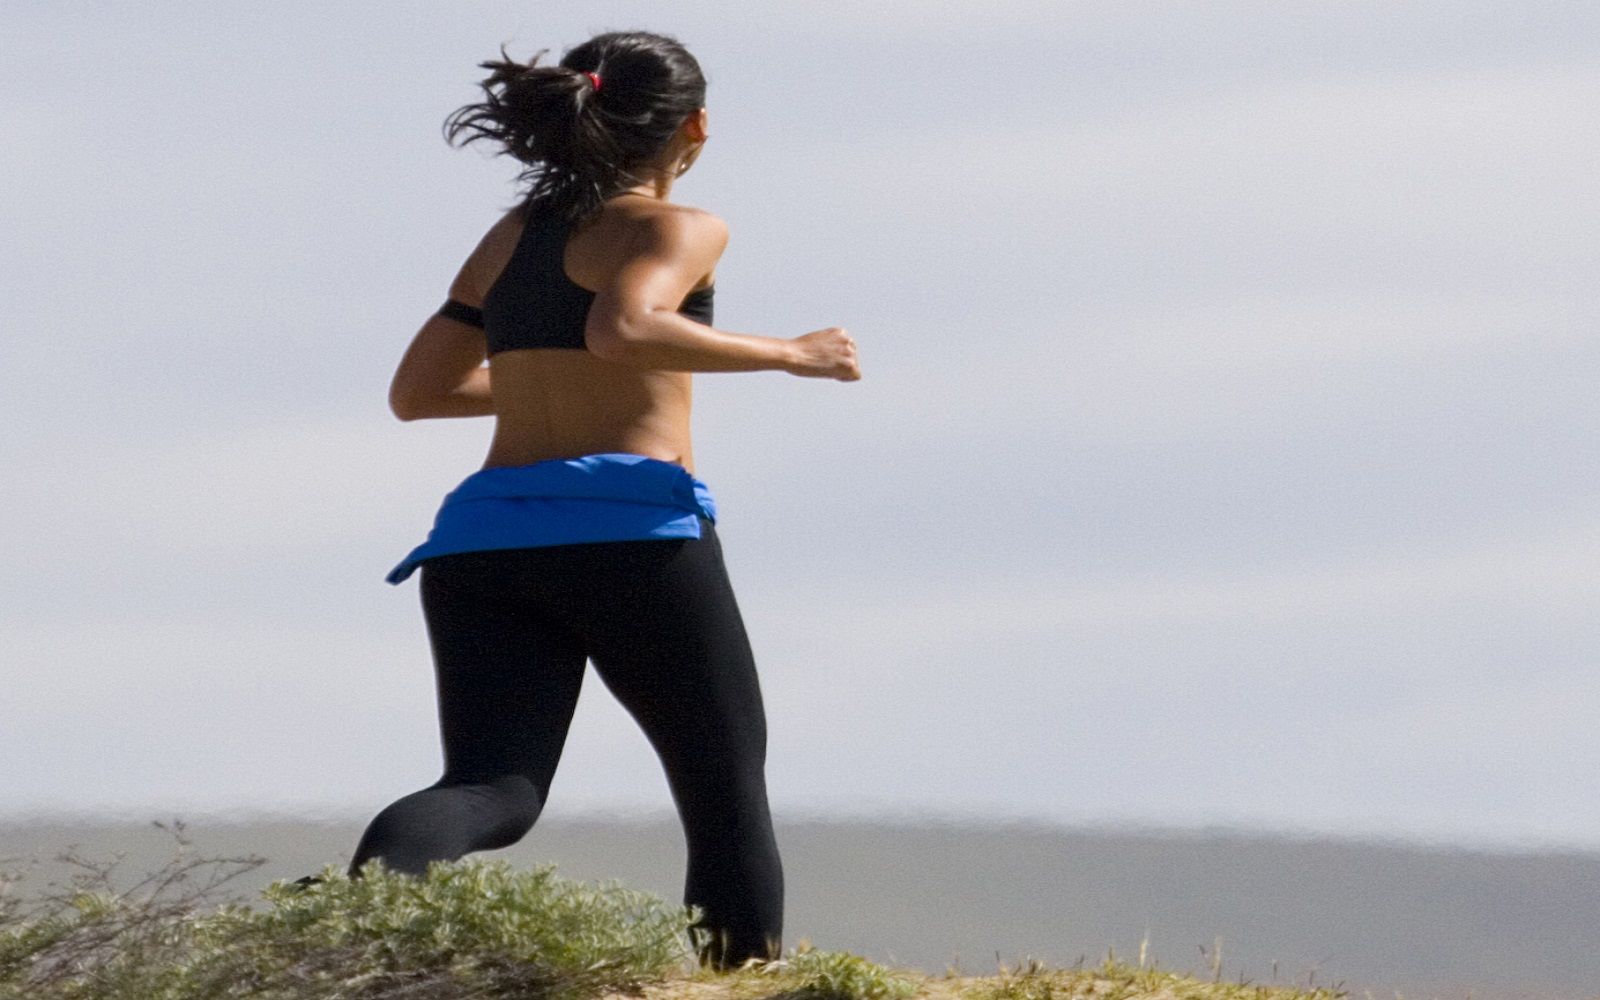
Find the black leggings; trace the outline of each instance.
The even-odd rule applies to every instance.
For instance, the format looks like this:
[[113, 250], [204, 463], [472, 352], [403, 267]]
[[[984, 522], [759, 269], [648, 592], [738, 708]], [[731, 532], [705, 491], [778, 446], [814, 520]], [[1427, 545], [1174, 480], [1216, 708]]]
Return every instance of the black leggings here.
[[644, 732], [662, 762], [688, 844], [684, 902], [704, 908], [703, 918], [691, 931], [702, 963], [734, 966], [749, 957], [777, 958], [781, 949], [783, 878], [765, 788], [766, 726], [755, 664], [712, 522], [701, 517], [702, 537], [574, 544], [436, 556], [421, 564], [421, 595], [436, 671], [445, 773], [435, 784], [391, 803], [368, 825], [349, 868], [353, 876], [375, 856], [393, 870], [422, 875], [429, 862], [512, 845], [530, 830], [544, 807], [588, 661]]

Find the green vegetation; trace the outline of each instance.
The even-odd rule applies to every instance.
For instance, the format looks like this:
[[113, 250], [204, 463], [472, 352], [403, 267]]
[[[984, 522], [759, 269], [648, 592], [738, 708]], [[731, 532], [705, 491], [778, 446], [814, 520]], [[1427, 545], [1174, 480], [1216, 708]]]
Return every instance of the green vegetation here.
[[727, 972], [697, 968], [688, 929], [699, 913], [608, 881], [594, 885], [558, 878], [551, 864], [520, 872], [499, 861], [474, 860], [434, 865], [425, 879], [392, 873], [373, 863], [354, 881], [332, 865], [309, 887], [275, 882], [253, 902], [227, 895], [226, 887], [264, 859], [196, 857], [179, 825], [171, 828], [180, 848], [168, 866], [126, 888], [117, 888], [119, 861], [102, 864], [63, 854], [75, 874], [28, 899], [17, 891], [20, 873], [0, 874], [0, 1000], [220, 1000], [243, 997], [289, 1000], [594, 1000], [624, 996], [658, 1000], [1063, 1000], [1079, 997], [1113, 1000], [1336, 1000], [1342, 993], [1202, 981], [1108, 959], [1099, 970], [1050, 969], [1037, 962], [990, 977], [930, 977], [912, 970], [890, 970], [848, 952], [817, 950], [804, 941], [780, 958]]
[[411, 878], [371, 864], [356, 881], [330, 865], [312, 886], [275, 883], [263, 892], [265, 907], [217, 897], [222, 886], [262, 863], [258, 858], [209, 859], [192, 857], [179, 828], [179, 857], [129, 890], [114, 889], [116, 863], [99, 865], [68, 856], [77, 873], [69, 883], [28, 902], [9, 892], [0, 897], [0, 999], [197, 1000], [242, 996], [304, 1000], [363, 998], [521, 997], [578, 1000], [660, 979], [687, 958], [687, 927], [698, 913], [609, 882], [594, 886], [555, 877], [553, 865], [520, 872], [497, 860], [436, 865], [425, 879]]
[[803, 942], [780, 959], [764, 963], [753, 963], [742, 969], [730, 972], [699, 971], [689, 979], [704, 985], [716, 985], [720, 1000], [748, 1000], [778, 996], [809, 1000], [906, 1000], [920, 992], [915, 973], [896, 974], [860, 956], [845, 951], [821, 951]]
[[981, 981], [962, 991], [964, 1000], [1064, 1000], [1093, 997], [1097, 1000], [1280, 1000], [1335, 1000], [1348, 994], [1334, 987], [1305, 990], [1287, 987], [1224, 982], [1218, 979], [1208, 982], [1145, 965], [1132, 965], [1109, 957], [1096, 969], [1052, 969], [1034, 960], [1021, 968], [1001, 968], [1000, 975]]

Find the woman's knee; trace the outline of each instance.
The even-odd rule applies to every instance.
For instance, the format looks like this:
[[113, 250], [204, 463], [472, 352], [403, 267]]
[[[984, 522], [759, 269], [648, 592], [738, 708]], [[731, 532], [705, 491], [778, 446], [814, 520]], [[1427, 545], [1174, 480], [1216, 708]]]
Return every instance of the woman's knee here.
[[533, 781], [523, 775], [471, 776], [447, 774], [433, 787], [448, 790], [465, 799], [467, 806], [479, 821], [474, 824], [478, 833], [472, 850], [494, 849], [514, 844], [531, 830], [542, 811], [545, 795]]

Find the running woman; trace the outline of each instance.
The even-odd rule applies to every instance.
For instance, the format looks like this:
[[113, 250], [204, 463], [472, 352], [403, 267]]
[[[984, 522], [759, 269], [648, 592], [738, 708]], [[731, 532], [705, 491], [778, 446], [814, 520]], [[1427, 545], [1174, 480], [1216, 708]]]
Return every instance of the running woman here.
[[781, 956], [783, 880], [765, 786], [766, 724], [754, 658], [723, 560], [711, 491], [694, 473], [690, 432], [691, 372], [775, 371], [850, 382], [860, 378], [854, 341], [840, 326], [785, 338], [727, 332], [711, 326], [714, 270], [728, 240], [727, 226], [712, 213], [668, 200], [674, 182], [697, 160], [707, 139], [706, 83], [696, 60], [670, 35], [632, 31], [602, 33], [569, 50], [556, 66], [502, 59], [485, 62], [484, 101], [460, 108], [445, 120], [446, 141], [488, 139], [523, 164], [521, 201], [490, 228], [458, 272], [443, 306], [420, 329], [394, 373], [389, 404], [400, 420], [493, 415], [496, 427], [484, 465], [444, 498], [430, 533], [387, 577], [396, 585], [420, 568], [420, 595], [435, 666], [444, 768], [439, 780], [388, 805], [369, 823], [349, 866], [354, 877], [371, 858], [396, 871], [422, 875], [430, 862], [512, 845], [530, 830], [544, 807], [588, 662], [642, 729], [663, 765], [688, 844], [684, 902], [704, 909], [691, 932], [701, 963], [721, 969]]

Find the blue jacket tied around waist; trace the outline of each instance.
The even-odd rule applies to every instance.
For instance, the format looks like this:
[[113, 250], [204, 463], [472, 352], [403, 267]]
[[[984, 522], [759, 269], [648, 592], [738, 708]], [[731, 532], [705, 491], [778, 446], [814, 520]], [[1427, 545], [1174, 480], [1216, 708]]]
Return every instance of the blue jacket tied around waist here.
[[407, 579], [424, 559], [449, 553], [654, 538], [700, 538], [700, 517], [716, 522], [716, 507], [708, 487], [680, 465], [632, 453], [597, 453], [574, 458], [555, 459], [524, 465], [483, 468], [469, 476], [444, 498], [428, 537], [385, 577], [396, 585]]

